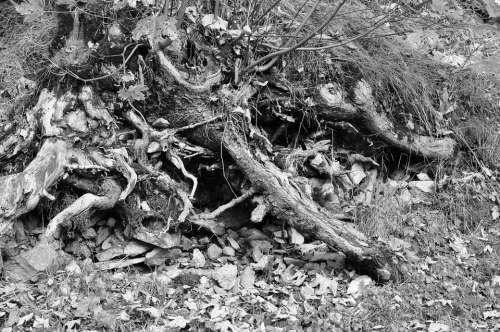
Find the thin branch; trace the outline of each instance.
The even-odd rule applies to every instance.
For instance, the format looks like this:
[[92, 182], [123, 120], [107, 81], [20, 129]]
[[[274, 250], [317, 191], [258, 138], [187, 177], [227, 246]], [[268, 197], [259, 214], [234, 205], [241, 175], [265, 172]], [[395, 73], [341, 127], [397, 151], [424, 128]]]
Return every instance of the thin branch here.
[[252, 188], [240, 196], [231, 200], [231, 201], [218, 207], [218, 208], [211, 212], [198, 215], [199, 218], [204, 219], [214, 219], [225, 211], [239, 204], [255, 194], [256, 191]]
[[342, 0], [333, 11], [329, 16], [322, 24], [296, 44], [294, 46], [272, 53], [265, 56], [255, 61], [245, 68], [242, 72], [248, 72], [248, 71], [261, 63], [273, 58], [279, 56], [292, 52], [306, 43], [312, 38], [319, 32], [323, 30], [335, 17], [340, 9], [345, 4], [347, 0]]
[[270, 11], [278, 5], [281, 1], [282, 0], [276, 0], [266, 11], [253, 22], [252, 21], [252, 25], [255, 25], [259, 23], [260, 21], [261, 20], [268, 15]]
[[[300, 25], [296, 30], [294, 33], [295, 36], [291, 38], [293, 38], [297, 37], [300, 32], [303, 28], [315, 10], [321, 1], [322, 0], [317, 0]], [[266, 71], [270, 68], [276, 63], [280, 56], [277, 56], [271, 60], [266, 64], [262, 66], [255, 67], [254, 70], [256, 72], [262, 72]], [[285, 44], [284, 46], [287, 47], [289, 46], [292, 40], [290, 38]]]
[[369, 34], [377, 29], [381, 26], [387, 23], [388, 18], [383, 20], [382, 20], [364, 33], [363, 33], [352, 38], [339, 43], [326, 45], [318, 47], [312, 47], [298, 48], [295, 50], [300, 51], [313, 51], [324, 50], [339, 47], [348, 44], [357, 40], [365, 37]]

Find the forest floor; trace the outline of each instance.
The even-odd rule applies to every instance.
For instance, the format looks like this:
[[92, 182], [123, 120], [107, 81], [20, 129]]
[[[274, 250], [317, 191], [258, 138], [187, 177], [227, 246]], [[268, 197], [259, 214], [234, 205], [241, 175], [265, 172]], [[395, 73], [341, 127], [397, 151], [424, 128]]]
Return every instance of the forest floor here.
[[[373, 206], [359, 214], [359, 228], [369, 236], [387, 244], [395, 251], [401, 253], [401, 267], [406, 278], [381, 285], [366, 276], [357, 274], [345, 261], [343, 254], [330, 251], [324, 243], [305, 238], [294, 229], [269, 223], [253, 224], [236, 207], [223, 217], [233, 220], [235, 227], [219, 237], [205, 232], [184, 236], [181, 245], [172, 249], [155, 251], [140, 264], [117, 270], [98, 270], [90, 259], [77, 259], [77, 249], [73, 248], [72, 260], [64, 269], [44, 274], [28, 282], [0, 282], [0, 331], [188, 331], [426, 331], [430, 332], [461, 331], [500, 331], [500, 198], [499, 173], [488, 169], [479, 173], [476, 166], [461, 166], [450, 171], [447, 179], [440, 182], [436, 191], [431, 193], [416, 189], [404, 190], [409, 184], [408, 174], [423, 174], [432, 167], [427, 165], [418, 170], [400, 169], [392, 181], [383, 180]], [[113, 219], [104, 219], [97, 222], [89, 236], [103, 249], [110, 237], [121, 237]], [[490, 47], [496, 47], [498, 26], [481, 24], [471, 39], [491, 42]], [[457, 62], [467, 61], [477, 55], [460, 54], [457, 47], [452, 57], [444, 51], [434, 52], [442, 61]], [[411, 41], [418, 47], [423, 40], [434, 48], [431, 38], [446, 39], [427, 32], [412, 35]], [[38, 228], [31, 229], [25, 224], [23, 244], [29, 248], [41, 232]], [[498, 64], [476, 59], [474, 66], [478, 71], [496, 72]], [[156, 264], [159, 257], [168, 264]]]
[[[262, 230], [246, 229], [231, 233], [231, 243], [225, 238], [191, 238], [193, 245], [170, 252], [169, 265], [151, 269], [144, 266], [114, 271], [96, 271], [90, 263], [74, 261], [63, 270], [44, 275], [32, 283], [11, 283], [0, 286], [0, 318], [8, 316], [1, 331], [32, 330], [90, 331], [108, 329], [119, 331], [211, 330], [230, 331], [500, 331], [500, 223], [492, 220], [466, 226], [444, 214], [451, 196], [437, 194], [428, 205], [414, 207], [402, 216], [403, 222], [388, 236], [391, 246], [412, 260], [405, 265], [408, 279], [378, 286], [366, 276], [359, 276], [344, 265], [340, 254], [322, 251], [322, 244], [290, 244], [291, 239], [283, 238], [283, 229], [268, 224]], [[386, 223], [394, 223], [395, 214], [388, 212]], [[307, 250], [315, 252], [308, 255]]]

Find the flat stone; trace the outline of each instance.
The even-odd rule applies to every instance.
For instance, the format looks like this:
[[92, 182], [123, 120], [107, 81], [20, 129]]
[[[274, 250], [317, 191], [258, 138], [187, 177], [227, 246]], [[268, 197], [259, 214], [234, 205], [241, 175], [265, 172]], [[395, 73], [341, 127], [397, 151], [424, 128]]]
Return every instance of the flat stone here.
[[231, 247], [230, 247], [227, 246], [222, 249], [222, 252], [224, 255], [232, 257], [235, 256], [235, 250]]
[[221, 256], [222, 252], [222, 249], [218, 246], [216, 244], [212, 244], [208, 247], [207, 252], [207, 257], [212, 260], [216, 260], [217, 259]]
[[111, 231], [110, 228], [103, 226], [104, 227], [99, 227], [97, 234], [96, 245], [99, 246], [111, 235]]
[[201, 268], [205, 266], [206, 262], [205, 258], [202, 252], [198, 249], [194, 249], [193, 251], [192, 262], [193, 266], [197, 268]]
[[128, 242], [124, 249], [124, 255], [132, 257], [137, 256], [147, 252], [151, 250], [152, 246], [146, 243], [140, 241], [136, 241], [135, 240]]

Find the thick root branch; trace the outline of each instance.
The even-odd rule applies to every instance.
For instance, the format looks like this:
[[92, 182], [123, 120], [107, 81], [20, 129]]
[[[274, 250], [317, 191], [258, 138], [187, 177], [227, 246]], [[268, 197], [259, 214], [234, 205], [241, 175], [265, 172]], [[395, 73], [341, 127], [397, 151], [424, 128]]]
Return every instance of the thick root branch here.
[[72, 218], [92, 209], [99, 210], [112, 209], [119, 199], [121, 194], [121, 187], [115, 180], [109, 179], [105, 179], [101, 187], [104, 194], [100, 196], [89, 193], [85, 194], [73, 202], [73, 203], [58, 214], [50, 221], [45, 232], [45, 236], [48, 238], [58, 238], [58, 227]]
[[381, 139], [391, 145], [405, 151], [428, 158], [435, 159], [447, 159], [452, 158], [456, 150], [456, 142], [450, 138], [439, 138], [416, 134], [396, 127], [385, 114], [378, 112], [375, 101], [373, 97], [371, 88], [365, 81], [359, 81], [355, 89], [355, 104], [346, 101], [347, 93], [337, 84], [328, 84], [320, 86], [318, 90], [319, 117], [331, 121], [361, 121], [368, 129], [374, 133]]

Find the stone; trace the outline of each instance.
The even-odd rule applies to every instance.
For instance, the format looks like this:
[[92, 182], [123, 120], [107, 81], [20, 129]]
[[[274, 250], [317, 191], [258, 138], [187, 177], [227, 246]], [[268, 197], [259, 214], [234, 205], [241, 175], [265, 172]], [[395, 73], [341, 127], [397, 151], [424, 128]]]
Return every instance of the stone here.
[[104, 251], [97, 254], [96, 257], [98, 261], [108, 261], [116, 257], [120, 256], [124, 254], [124, 250], [123, 247], [118, 246], [114, 246]]
[[106, 224], [107, 226], [111, 228], [115, 227], [115, 226], [117, 222], [117, 220], [115, 218], [111, 217], [107, 219]]
[[98, 228], [97, 234], [96, 245], [99, 246], [111, 235], [111, 231], [110, 228], [103, 226]]
[[348, 286], [347, 293], [351, 295], [355, 298], [360, 297], [363, 293], [365, 289], [373, 283], [373, 281], [369, 276], [363, 275], [356, 278], [350, 282]]
[[224, 255], [232, 257], [235, 256], [235, 250], [231, 247], [227, 246], [223, 248], [222, 252]]
[[207, 249], [207, 257], [212, 260], [216, 260], [217, 259], [221, 256], [222, 252], [222, 249], [218, 246], [215, 244], [211, 244]]
[[87, 240], [94, 239], [97, 237], [97, 233], [95, 229], [93, 228], [86, 228], [82, 233], [82, 237]]
[[180, 233], [154, 233], [149, 231], [145, 229], [139, 229], [133, 236], [134, 238], [143, 242], [148, 243], [161, 248], [166, 249], [177, 247], [181, 245], [181, 239], [182, 237]]
[[303, 235], [298, 232], [295, 228], [291, 227], [289, 231], [289, 239], [291, 244], [295, 244], [300, 245], [304, 243], [304, 239]]
[[136, 241], [134, 240], [127, 243], [127, 244], [124, 249], [124, 254], [127, 256], [132, 257], [140, 255], [147, 252], [151, 250], [152, 246], [146, 243], [140, 241]]
[[193, 251], [192, 262], [193, 266], [197, 268], [201, 268], [205, 266], [206, 262], [205, 258], [202, 252], [198, 249], [194, 249]]
[[240, 249], [240, 246], [237, 241], [230, 236], [228, 236], [227, 239], [230, 245], [233, 249], [238, 250]]

